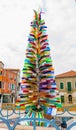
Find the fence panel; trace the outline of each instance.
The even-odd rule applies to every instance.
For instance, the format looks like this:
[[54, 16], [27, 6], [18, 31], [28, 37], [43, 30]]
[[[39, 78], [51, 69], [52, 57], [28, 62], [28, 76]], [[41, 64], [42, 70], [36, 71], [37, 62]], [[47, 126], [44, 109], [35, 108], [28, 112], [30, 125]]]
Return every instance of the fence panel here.
[[[6, 124], [8, 130], [17, 130], [15, 129], [19, 130], [19, 129], [21, 130], [27, 128], [27, 130], [43, 130], [41, 129], [48, 130], [61, 130], [61, 124], [63, 124], [65, 122], [67, 126], [66, 130], [71, 130], [76, 129], [76, 111], [70, 111], [71, 109], [71, 107], [64, 108], [63, 111], [59, 111], [55, 117], [53, 118], [55, 119], [50, 120], [46, 119], [34, 118], [25, 118], [25, 111], [18, 109], [17, 111], [14, 107], [13, 109], [12, 106], [6, 106], [6, 107], [0, 110], [0, 126], [3, 125], [5, 127]], [[32, 122], [32, 126], [30, 126], [20, 125], [20, 122], [24, 122], [22, 121]], [[41, 127], [37, 126], [36, 125], [37, 122], [43, 122], [47, 124], [46, 127], [42, 126]], [[73, 105], [72, 107], [74, 107]], [[63, 125], [62, 127], [64, 127]]]

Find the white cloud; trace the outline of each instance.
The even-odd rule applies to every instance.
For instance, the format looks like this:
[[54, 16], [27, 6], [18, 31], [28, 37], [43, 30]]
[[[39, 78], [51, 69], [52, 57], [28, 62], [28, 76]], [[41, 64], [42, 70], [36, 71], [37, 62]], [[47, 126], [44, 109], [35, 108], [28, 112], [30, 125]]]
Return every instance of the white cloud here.
[[40, 5], [41, 6], [45, 5], [45, 8], [47, 8], [47, 11], [44, 17], [45, 19], [46, 24], [48, 28], [47, 27], [47, 32], [49, 36], [49, 42], [52, 49], [51, 48], [51, 53], [55, 70], [55, 73], [60, 73], [72, 69], [76, 70], [76, 62], [75, 58], [76, 54], [76, 12], [76, 2], [73, 0], [51, 0], [43, 1], [46, 3], [42, 3], [41, 0], [35, 0], [37, 1], [29, 0], [12, 0], [0, 0], [0, 60], [1, 60], [5, 63], [5, 67], [16, 68], [22, 68], [25, 56], [25, 52], [26, 48], [28, 35], [30, 30], [30, 23], [33, 17], [33, 9], [37, 9]]

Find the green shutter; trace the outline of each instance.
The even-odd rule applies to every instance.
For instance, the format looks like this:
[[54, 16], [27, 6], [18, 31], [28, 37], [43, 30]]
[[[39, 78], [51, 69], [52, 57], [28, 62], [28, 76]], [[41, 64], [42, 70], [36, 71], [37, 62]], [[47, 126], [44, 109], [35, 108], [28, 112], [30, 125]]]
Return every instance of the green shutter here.
[[14, 84], [12, 84], [12, 90], [14, 90]]
[[60, 84], [60, 89], [63, 89], [64, 87], [64, 85], [62, 81]]
[[61, 103], [64, 103], [64, 96], [61, 96]]
[[76, 87], [76, 81], [75, 83], [75, 89]]
[[67, 88], [68, 92], [72, 91], [71, 84], [71, 82], [67, 82]]

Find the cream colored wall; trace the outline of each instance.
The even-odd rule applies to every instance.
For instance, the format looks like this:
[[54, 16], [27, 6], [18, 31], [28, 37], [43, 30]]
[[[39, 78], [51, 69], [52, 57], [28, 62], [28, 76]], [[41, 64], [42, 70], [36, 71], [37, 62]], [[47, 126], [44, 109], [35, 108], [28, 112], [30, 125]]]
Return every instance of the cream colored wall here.
[[[75, 87], [76, 77], [70, 77], [72, 78], [69, 77], [67, 78], [56, 78], [56, 82], [57, 86], [58, 87], [60, 92], [60, 96], [63, 95], [64, 95], [65, 103], [64, 102], [65, 105], [69, 104], [68, 100], [68, 96], [71, 95], [72, 95], [72, 104], [75, 104], [76, 102], [76, 88]], [[72, 92], [67, 92], [67, 82], [69, 82], [69, 80], [72, 84]], [[60, 88], [60, 82], [63, 82], [64, 84], [64, 89], [62, 91]]]

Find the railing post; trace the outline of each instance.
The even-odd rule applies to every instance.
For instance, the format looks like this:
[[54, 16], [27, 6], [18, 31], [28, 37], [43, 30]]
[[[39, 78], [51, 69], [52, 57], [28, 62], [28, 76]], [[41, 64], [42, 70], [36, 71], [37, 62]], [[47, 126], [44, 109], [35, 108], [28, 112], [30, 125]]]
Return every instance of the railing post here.
[[36, 130], [36, 119], [34, 117], [33, 122], [33, 130]]

